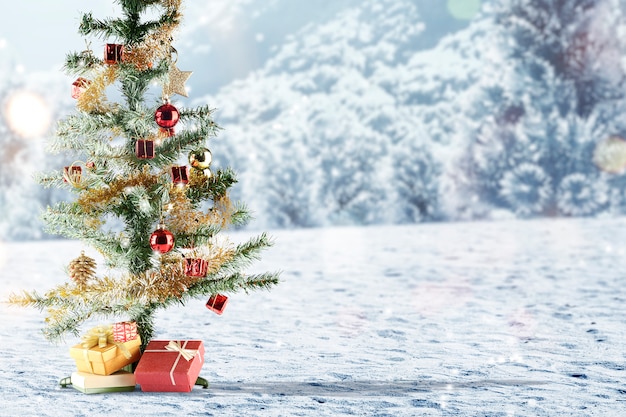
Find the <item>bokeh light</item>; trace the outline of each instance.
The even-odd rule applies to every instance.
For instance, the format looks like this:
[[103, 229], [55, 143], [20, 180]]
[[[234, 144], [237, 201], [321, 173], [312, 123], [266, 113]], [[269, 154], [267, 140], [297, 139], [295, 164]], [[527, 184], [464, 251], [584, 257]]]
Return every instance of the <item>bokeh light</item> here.
[[598, 143], [594, 151], [593, 157], [593, 161], [598, 168], [607, 172], [617, 174], [623, 173], [626, 169], [626, 140], [617, 136], [612, 136], [607, 139]]
[[461, 20], [470, 20], [474, 18], [476, 14], [480, 11], [481, 5], [482, 0], [447, 0], [447, 7], [450, 14], [455, 18]]
[[25, 90], [19, 90], [10, 95], [6, 103], [4, 111], [7, 124], [11, 131], [23, 138], [27, 139], [40, 137], [46, 133], [50, 127], [52, 119], [51, 110], [41, 95]]

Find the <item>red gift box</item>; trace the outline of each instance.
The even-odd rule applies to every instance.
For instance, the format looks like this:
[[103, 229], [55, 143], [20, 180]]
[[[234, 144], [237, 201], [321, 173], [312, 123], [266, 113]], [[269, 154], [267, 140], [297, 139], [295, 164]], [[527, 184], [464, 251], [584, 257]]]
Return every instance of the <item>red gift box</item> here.
[[222, 314], [226, 306], [227, 300], [228, 302], [228, 297], [224, 295], [220, 294], [215, 294], [210, 297], [206, 304], [206, 306], [208, 309], [213, 311], [219, 315], [223, 315]]
[[84, 93], [91, 83], [91, 81], [81, 77], [80, 77], [72, 84], [71, 97], [75, 99], [79, 99], [82, 94]]
[[137, 326], [136, 322], [120, 322], [112, 324], [113, 337], [116, 342], [126, 342], [135, 339], [138, 335]]
[[176, 184], [183, 185], [188, 183], [189, 179], [189, 174], [188, 167], [186, 166], [174, 166], [171, 168], [172, 180], [174, 184]]
[[153, 159], [155, 155], [154, 148], [154, 140], [137, 140], [136, 145], [136, 156], [141, 159]]
[[105, 48], [104, 61], [107, 64], [111, 65], [119, 63], [123, 60], [123, 54], [124, 46], [120, 44], [106, 44]]
[[147, 346], [135, 370], [136, 381], [144, 392], [190, 392], [195, 384], [204, 362], [204, 349], [203, 342], [199, 340], [180, 341], [152, 340]]
[[185, 258], [185, 275], [192, 277], [205, 277], [207, 273], [207, 268], [208, 266], [206, 260], [199, 258]]

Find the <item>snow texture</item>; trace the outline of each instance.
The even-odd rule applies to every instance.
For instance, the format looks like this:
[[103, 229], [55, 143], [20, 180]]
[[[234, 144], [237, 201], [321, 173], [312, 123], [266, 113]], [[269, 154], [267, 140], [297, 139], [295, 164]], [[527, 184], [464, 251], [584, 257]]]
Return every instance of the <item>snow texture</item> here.
[[[57, 385], [59, 379], [70, 375], [75, 366], [67, 348], [78, 340], [71, 338], [59, 345], [48, 344], [40, 335], [44, 315], [36, 311], [0, 305], [2, 349], [0, 355], [0, 387], [3, 416], [323, 416], [620, 416], [626, 413], [625, 321], [622, 307], [626, 297], [623, 273], [626, 262], [626, 219], [574, 219], [455, 223], [314, 229], [273, 232], [277, 244], [253, 270], [283, 270], [283, 282], [271, 292], [232, 296], [223, 316], [218, 316], [204, 308], [203, 301], [158, 314], [157, 338], [204, 339], [207, 360], [201, 374], [212, 383], [208, 390], [197, 387], [189, 394], [133, 392], [89, 396]], [[34, 288], [42, 291], [66, 279], [62, 268], [83, 249], [96, 256], [76, 241], [6, 243], [0, 249], [3, 299], [12, 291]], [[232, 240], [245, 240], [247, 232], [232, 233]]]

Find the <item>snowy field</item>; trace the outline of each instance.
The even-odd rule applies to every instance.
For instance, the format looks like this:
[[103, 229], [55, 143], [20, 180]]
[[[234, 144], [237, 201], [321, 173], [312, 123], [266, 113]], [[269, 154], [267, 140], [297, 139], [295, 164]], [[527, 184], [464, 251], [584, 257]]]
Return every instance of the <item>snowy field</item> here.
[[[1, 416], [341, 416], [626, 416], [626, 219], [518, 221], [486, 223], [429, 224], [399, 227], [339, 228], [273, 232], [277, 244], [253, 270], [283, 270], [283, 282], [271, 292], [232, 295], [222, 317], [208, 311], [201, 299], [183, 308], [158, 313], [157, 338], [203, 339], [207, 357], [201, 374], [211, 382], [210, 389], [195, 388], [190, 394], [128, 392], [87, 396], [71, 388], [59, 389], [58, 380], [71, 374], [75, 367], [67, 348], [78, 340], [70, 338], [60, 345], [49, 344], [40, 333], [44, 316], [35, 310], [0, 305], [0, 374]], [[79, 242], [55, 241], [51, 242], [1, 244], [2, 298], [21, 288], [45, 290], [66, 279], [61, 268], [84, 249]], [[235, 240], [249, 236], [248, 232], [233, 235]]]

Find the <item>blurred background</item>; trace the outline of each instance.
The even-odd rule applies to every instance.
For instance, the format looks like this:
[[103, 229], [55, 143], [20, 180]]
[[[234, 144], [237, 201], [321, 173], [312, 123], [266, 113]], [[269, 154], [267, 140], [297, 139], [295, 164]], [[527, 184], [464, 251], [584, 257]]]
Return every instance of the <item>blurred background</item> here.
[[[210, 144], [215, 167], [231, 165], [240, 176], [232, 197], [247, 202], [255, 216], [250, 228], [290, 228], [546, 217], [591, 216], [619, 216], [626, 210], [624, 170], [626, 166], [625, 81], [626, 25], [623, 0], [308, 0], [186, 0], [184, 8], [184, 22], [174, 42], [180, 70], [194, 72], [187, 84], [190, 96], [176, 102], [183, 106], [206, 105], [216, 108], [215, 119], [224, 130]], [[81, 13], [91, 11], [98, 18], [120, 15], [113, 0], [58, 0], [21, 0], [0, 14], [0, 240], [46, 239], [39, 217], [46, 205], [72, 197], [63, 191], [46, 189], [33, 181], [33, 173], [59, 169], [75, 161], [46, 152], [46, 139], [54, 133], [56, 121], [75, 110], [69, 91], [74, 80], [61, 72], [66, 52], [102, 49], [107, 39], [82, 39], [77, 30]]]

